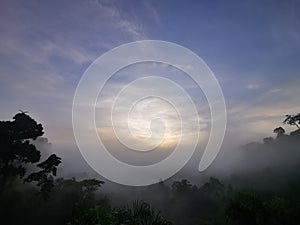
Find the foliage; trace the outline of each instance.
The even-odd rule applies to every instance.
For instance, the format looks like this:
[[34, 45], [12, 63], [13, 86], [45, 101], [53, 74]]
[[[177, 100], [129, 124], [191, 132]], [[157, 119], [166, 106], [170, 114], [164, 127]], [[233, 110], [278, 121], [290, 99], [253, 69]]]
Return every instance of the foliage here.
[[264, 217], [266, 213], [266, 210], [264, 205], [262, 201], [258, 195], [254, 192], [247, 191], [245, 192], [241, 192], [237, 194], [231, 199], [230, 200], [225, 213], [228, 218], [238, 224], [243, 224], [247, 225], [247, 224], [251, 225], [256, 224], [260, 221], [264, 221]]
[[49, 198], [49, 194], [51, 190], [54, 186], [54, 181], [53, 176], [56, 176], [57, 172], [57, 167], [61, 162], [61, 158], [57, 157], [54, 153], [48, 159], [43, 162], [38, 164], [37, 167], [41, 168], [41, 170], [37, 172], [35, 172], [29, 175], [24, 181], [25, 182], [30, 182], [34, 181], [38, 183], [36, 184], [41, 187], [40, 193], [44, 199], [48, 199]]
[[299, 130], [300, 128], [300, 113], [299, 113], [295, 115], [290, 115], [288, 114], [283, 122], [285, 124], [291, 125], [292, 126], [296, 126]]
[[[32, 143], [33, 140], [43, 135], [43, 129], [42, 125], [37, 123], [37, 122], [24, 112], [20, 112], [13, 117], [13, 121], [0, 121], [0, 143], [1, 147], [0, 156], [0, 194], [8, 188], [7, 186], [17, 178], [24, 178], [27, 171], [27, 165], [30, 164], [38, 163], [41, 157], [41, 153]], [[42, 169], [38, 172], [33, 173], [23, 180], [26, 182], [36, 181], [41, 188], [40, 192], [44, 198], [47, 198], [48, 194], [53, 186], [53, 178], [50, 174], [51, 172], [53, 176], [56, 176], [57, 166], [61, 163], [61, 159], [54, 154], [42, 163], [37, 164], [37, 167]]]
[[3, 190], [9, 178], [14, 178], [19, 176], [21, 178], [25, 176], [26, 170], [24, 163], [35, 163], [39, 161], [41, 156], [40, 152], [36, 149], [34, 145], [29, 142], [44, 134], [43, 133], [43, 129], [41, 124], [37, 124], [31, 117], [24, 113], [18, 113], [13, 117], [14, 121], [0, 121], [0, 142], [1, 146], [0, 157], [0, 167], [1, 185], [1, 189]]
[[95, 179], [85, 179], [81, 181], [77, 181], [75, 177], [71, 178], [73, 179], [62, 179], [64, 178], [57, 179], [56, 184], [55, 191], [64, 193], [67, 195], [71, 195], [73, 199], [77, 199], [77, 201], [88, 201], [89, 199], [93, 199], [94, 196], [96, 191], [104, 184], [104, 181], [102, 181]]
[[109, 225], [172, 225], [172, 223], [163, 217], [160, 213], [156, 213], [147, 203], [143, 202], [135, 201], [132, 207], [116, 208], [113, 209], [97, 205], [87, 209], [82, 208], [82, 209], [76, 216], [72, 218], [72, 221], [68, 222], [68, 225], [78, 225], [82, 224], [89, 225], [98, 225], [102, 224]]
[[277, 138], [278, 138], [282, 137], [285, 133], [285, 129], [280, 126], [280, 127], [275, 128], [273, 131], [273, 132], [277, 134]]
[[[41, 153], [31, 142], [43, 134], [43, 128], [24, 112], [15, 115], [12, 121], [0, 121], [0, 143], [2, 147], [0, 153], [0, 171], [1, 191], [5, 190], [5, 195], [1, 195], [0, 209], [1, 224], [16, 225], [22, 224], [63, 225], [169, 225], [173, 224], [180, 225], [273, 225], [281, 224], [298, 225], [300, 220], [300, 188], [299, 177], [294, 175], [295, 184], [288, 186], [292, 188], [275, 192], [270, 190], [255, 190], [247, 188], [235, 187], [229, 183], [225, 184], [218, 179], [212, 177], [205, 183], [199, 186], [193, 184], [187, 179], [176, 181], [169, 185], [161, 181], [144, 189], [143, 195], [151, 205], [143, 200], [135, 201], [132, 206], [120, 207], [113, 207], [108, 197], [103, 195], [99, 189], [105, 182], [95, 179], [78, 180], [74, 177], [70, 179], [61, 178], [55, 179], [57, 168], [61, 162], [61, 158], [53, 154], [40, 163]], [[273, 131], [285, 138], [264, 138], [264, 144], [249, 145], [248, 149], [270, 150], [273, 152], [277, 149], [285, 148], [292, 143], [298, 148], [299, 138], [294, 135], [284, 135], [284, 128], [278, 127]], [[291, 116], [290, 122], [284, 122], [292, 125], [298, 125], [297, 116]], [[28, 165], [35, 165], [38, 170], [26, 176], [28, 172]], [[36, 186], [40, 188], [38, 192], [46, 201], [42, 201], [36, 196], [37, 190]], [[246, 175], [240, 178], [249, 181], [250, 176]], [[256, 182], [259, 174], [255, 173]], [[253, 154], [251, 150], [248, 154]]]
[[186, 193], [190, 191], [192, 186], [188, 180], [186, 179], [184, 179], [180, 181], [174, 181], [172, 185], [172, 192], [175, 194], [181, 195]]

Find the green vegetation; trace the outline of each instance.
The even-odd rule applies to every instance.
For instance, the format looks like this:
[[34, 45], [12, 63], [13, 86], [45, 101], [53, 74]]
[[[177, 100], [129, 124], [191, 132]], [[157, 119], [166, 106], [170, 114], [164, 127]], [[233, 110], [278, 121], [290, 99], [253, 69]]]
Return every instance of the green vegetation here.
[[[21, 112], [14, 116], [12, 121], [0, 121], [0, 140], [1, 144], [0, 159], [0, 212], [1, 224], [10, 225], [26, 224], [59, 225], [177, 225], [298, 225], [300, 220], [300, 193], [299, 164], [292, 164], [293, 175], [292, 182], [282, 189], [254, 189], [250, 187], [239, 186], [235, 179], [223, 183], [218, 178], [211, 178], [204, 184], [197, 186], [184, 179], [168, 184], [161, 182], [146, 188], [143, 192], [145, 199], [138, 201], [133, 201], [122, 207], [112, 206], [109, 195], [104, 195], [100, 189], [105, 182], [94, 179], [88, 179], [84, 180], [57, 178], [57, 168], [61, 162], [61, 158], [53, 154], [40, 163], [41, 153], [32, 142], [43, 134], [43, 127], [25, 113]], [[265, 139], [263, 144], [246, 145], [246, 149], [254, 152], [258, 149], [270, 148], [274, 151], [285, 148], [293, 142], [293, 149], [298, 149], [300, 145], [299, 129], [286, 136], [283, 128], [279, 127], [274, 130], [277, 135], [276, 139]], [[289, 125], [298, 125], [299, 121], [295, 118]], [[247, 175], [239, 179], [250, 180], [254, 178]], [[269, 173], [262, 176], [270, 176]], [[291, 174], [290, 169], [287, 173]]]

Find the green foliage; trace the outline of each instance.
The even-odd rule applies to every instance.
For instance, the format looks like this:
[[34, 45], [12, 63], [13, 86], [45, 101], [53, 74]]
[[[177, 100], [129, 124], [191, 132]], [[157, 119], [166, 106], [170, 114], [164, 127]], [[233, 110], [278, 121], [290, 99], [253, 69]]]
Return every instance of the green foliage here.
[[95, 193], [104, 183], [104, 181], [102, 181], [95, 179], [86, 179], [79, 181], [77, 181], [74, 177], [71, 179], [62, 179], [64, 178], [57, 179], [56, 184], [55, 190], [58, 192], [63, 193], [67, 196], [71, 196], [71, 198], [76, 199], [77, 202], [90, 201], [92, 201], [94, 197]]
[[225, 214], [226, 218], [234, 224], [257, 225], [263, 225], [284, 224], [295, 225], [299, 224], [300, 214], [300, 203], [299, 199], [291, 199], [282, 197], [274, 196], [270, 198], [263, 195], [259, 196], [257, 192], [251, 191], [244, 191], [236, 193], [234, 197], [230, 199]]
[[82, 208], [77, 212], [75, 217], [72, 218], [72, 221], [68, 222], [68, 225], [79, 225], [83, 224], [88, 225], [145, 225], [172, 225], [172, 223], [163, 217], [160, 213], [156, 213], [147, 203], [143, 202], [136, 201], [131, 208], [129, 207], [111, 209], [111, 208], [98, 205], [94, 206], [90, 208]]
[[[160, 213], [156, 213], [150, 206], [150, 205], [144, 202], [139, 202], [137, 201], [133, 203], [133, 207], [132, 208], [128, 208], [125, 210], [127, 217], [125, 220], [128, 223], [124, 223], [129, 225], [133, 224], [140, 225], [171, 225], [171, 222], [162, 217]], [[122, 215], [124, 215], [123, 212]], [[120, 224], [115, 224], [118, 225]]]
[[87, 208], [83, 206], [77, 206], [76, 211], [74, 211], [72, 215], [72, 219], [68, 222], [67, 221], [67, 225], [83, 225], [81, 224], [88, 225], [107, 225], [111, 224], [112, 216], [111, 210], [110, 207], [106, 207], [101, 205], [94, 205], [93, 207]]
[[[40, 162], [41, 154], [31, 142], [43, 134], [43, 128], [25, 113], [17, 113], [13, 121], [0, 121], [0, 173], [1, 191], [6, 190], [5, 195], [1, 195], [0, 209], [1, 224], [12, 224], [17, 225], [21, 224], [64, 225], [169, 225], [173, 224], [182, 225], [279, 225], [299, 225], [300, 217], [300, 193], [298, 177], [292, 177], [297, 183], [291, 189], [276, 193], [269, 191], [262, 192], [251, 190], [237, 190], [229, 184], [225, 185], [219, 180], [211, 177], [207, 182], [200, 186], [193, 185], [186, 179], [175, 181], [169, 186], [163, 182], [147, 187], [144, 193], [151, 205], [143, 201], [135, 201], [132, 206], [115, 208], [110, 205], [108, 197], [104, 197], [98, 190], [105, 183], [96, 179], [88, 179], [82, 180], [58, 178], [54, 179], [57, 174], [57, 168], [62, 159], [53, 154], [44, 161]], [[297, 143], [299, 130], [293, 135], [284, 135], [284, 129], [280, 127], [273, 131], [283, 138], [268, 138], [264, 140], [264, 144], [259, 144], [261, 151], [266, 147], [274, 151], [274, 146], [287, 146], [290, 142]], [[297, 116], [289, 116], [285, 123], [298, 126], [299, 121]], [[36, 165], [37, 171], [26, 176], [28, 165]], [[39, 194], [49, 201], [41, 201], [36, 195], [36, 186], [39, 187]], [[24, 183], [31, 182], [36, 185], [29, 185]], [[258, 146], [247, 146], [251, 149]], [[250, 176], [241, 178], [246, 180]], [[166, 217], [162, 216], [160, 209]]]
[[248, 191], [244, 192], [241, 192], [237, 194], [231, 199], [230, 200], [225, 213], [229, 220], [231, 220], [235, 222], [237, 222], [237, 224], [247, 224], [251, 225], [258, 224], [258, 221], [264, 221], [265, 213], [266, 215], [266, 210], [263, 202], [259, 196], [254, 192]]

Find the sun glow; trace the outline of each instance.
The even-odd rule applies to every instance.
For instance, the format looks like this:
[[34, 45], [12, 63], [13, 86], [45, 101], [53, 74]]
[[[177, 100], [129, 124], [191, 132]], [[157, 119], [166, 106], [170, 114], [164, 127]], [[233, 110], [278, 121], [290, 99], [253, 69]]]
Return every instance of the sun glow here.
[[[99, 129], [101, 138], [110, 139], [118, 142], [129, 149], [139, 151], [148, 151], [156, 149], [173, 149], [180, 143], [184, 143], [187, 147], [191, 141], [191, 138], [195, 138], [195, 133], [199, 132], [198, 121], [197, 115], [192, 115], [188, 109], [184, 102], [176, 107], [171, 103], [165, 99], [154, 96], [148, 96], [150, 97], [143, 98], [130, 104], [126, 101], [121, 101], [112, 108], [111, 115], [111, 124], [107, 123], [106, 127], [110, 129], [107, 129], [100, 126]], [[179, 114], [178, 108], [182, 112]]]
[[128, 128], [131, 135], [135, 141], [140, 142], [144, 145], [150, 145], [152, 148], [159, 147], [174, 145], [180, 136], [179, 133], [181, 130], [181, 120], [178, 113], [172, 105], [168, 102], [163, 99], [151, 97], [149, 98], [142, 99], [132, 106], [130, 111], [126, 122], [125, 118], [125, 123], [127, 122]]

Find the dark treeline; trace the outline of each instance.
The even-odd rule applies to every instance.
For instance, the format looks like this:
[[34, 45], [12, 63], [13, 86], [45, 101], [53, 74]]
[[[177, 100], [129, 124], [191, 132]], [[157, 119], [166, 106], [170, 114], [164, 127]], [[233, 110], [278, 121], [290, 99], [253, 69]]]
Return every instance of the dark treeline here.
[[105, 182], [95, 179], [86, 179], [82, 180], [61, 178], [57, 178], [57, 169], [64, 160], [54, 154], [43, 156], [34, 143], [43, 135], [43, 127], [25, 113], [21, 112], [15, 115], [12, 121], [0, 121], [0, 223], [6, 225], [32, 224], [83, 225], [172, 225], [202, 225], [206, 224], [225, 225], [246, 224], [250, 225], [261, 224], [267, 225], [288, 224], [292, 225], [300, 224], [300, 172], [299, 168], [300, 156], [299, 152], [300, 140], [300, 131], [298, 126], [300, 121], [300, 115], [287, 115], [285, 123], [298, 128], [288, 136], [282, 127], [274, 128], [277, 138], [265, 138], [262, 143], [251, 143], [242, 147], [241, 151], [245, 152], [245, 156], [250, 163], [258, 165], [236, 171], [228, 178], [209, 178], [201, 185], [194, 185], [186, 179], [169, 183], [162, 182], [140, 189], [139, 195], [128, 198], [119, 197], [121, 204], [117, 206], [112, 203], [111, 196], [100, 191]]

